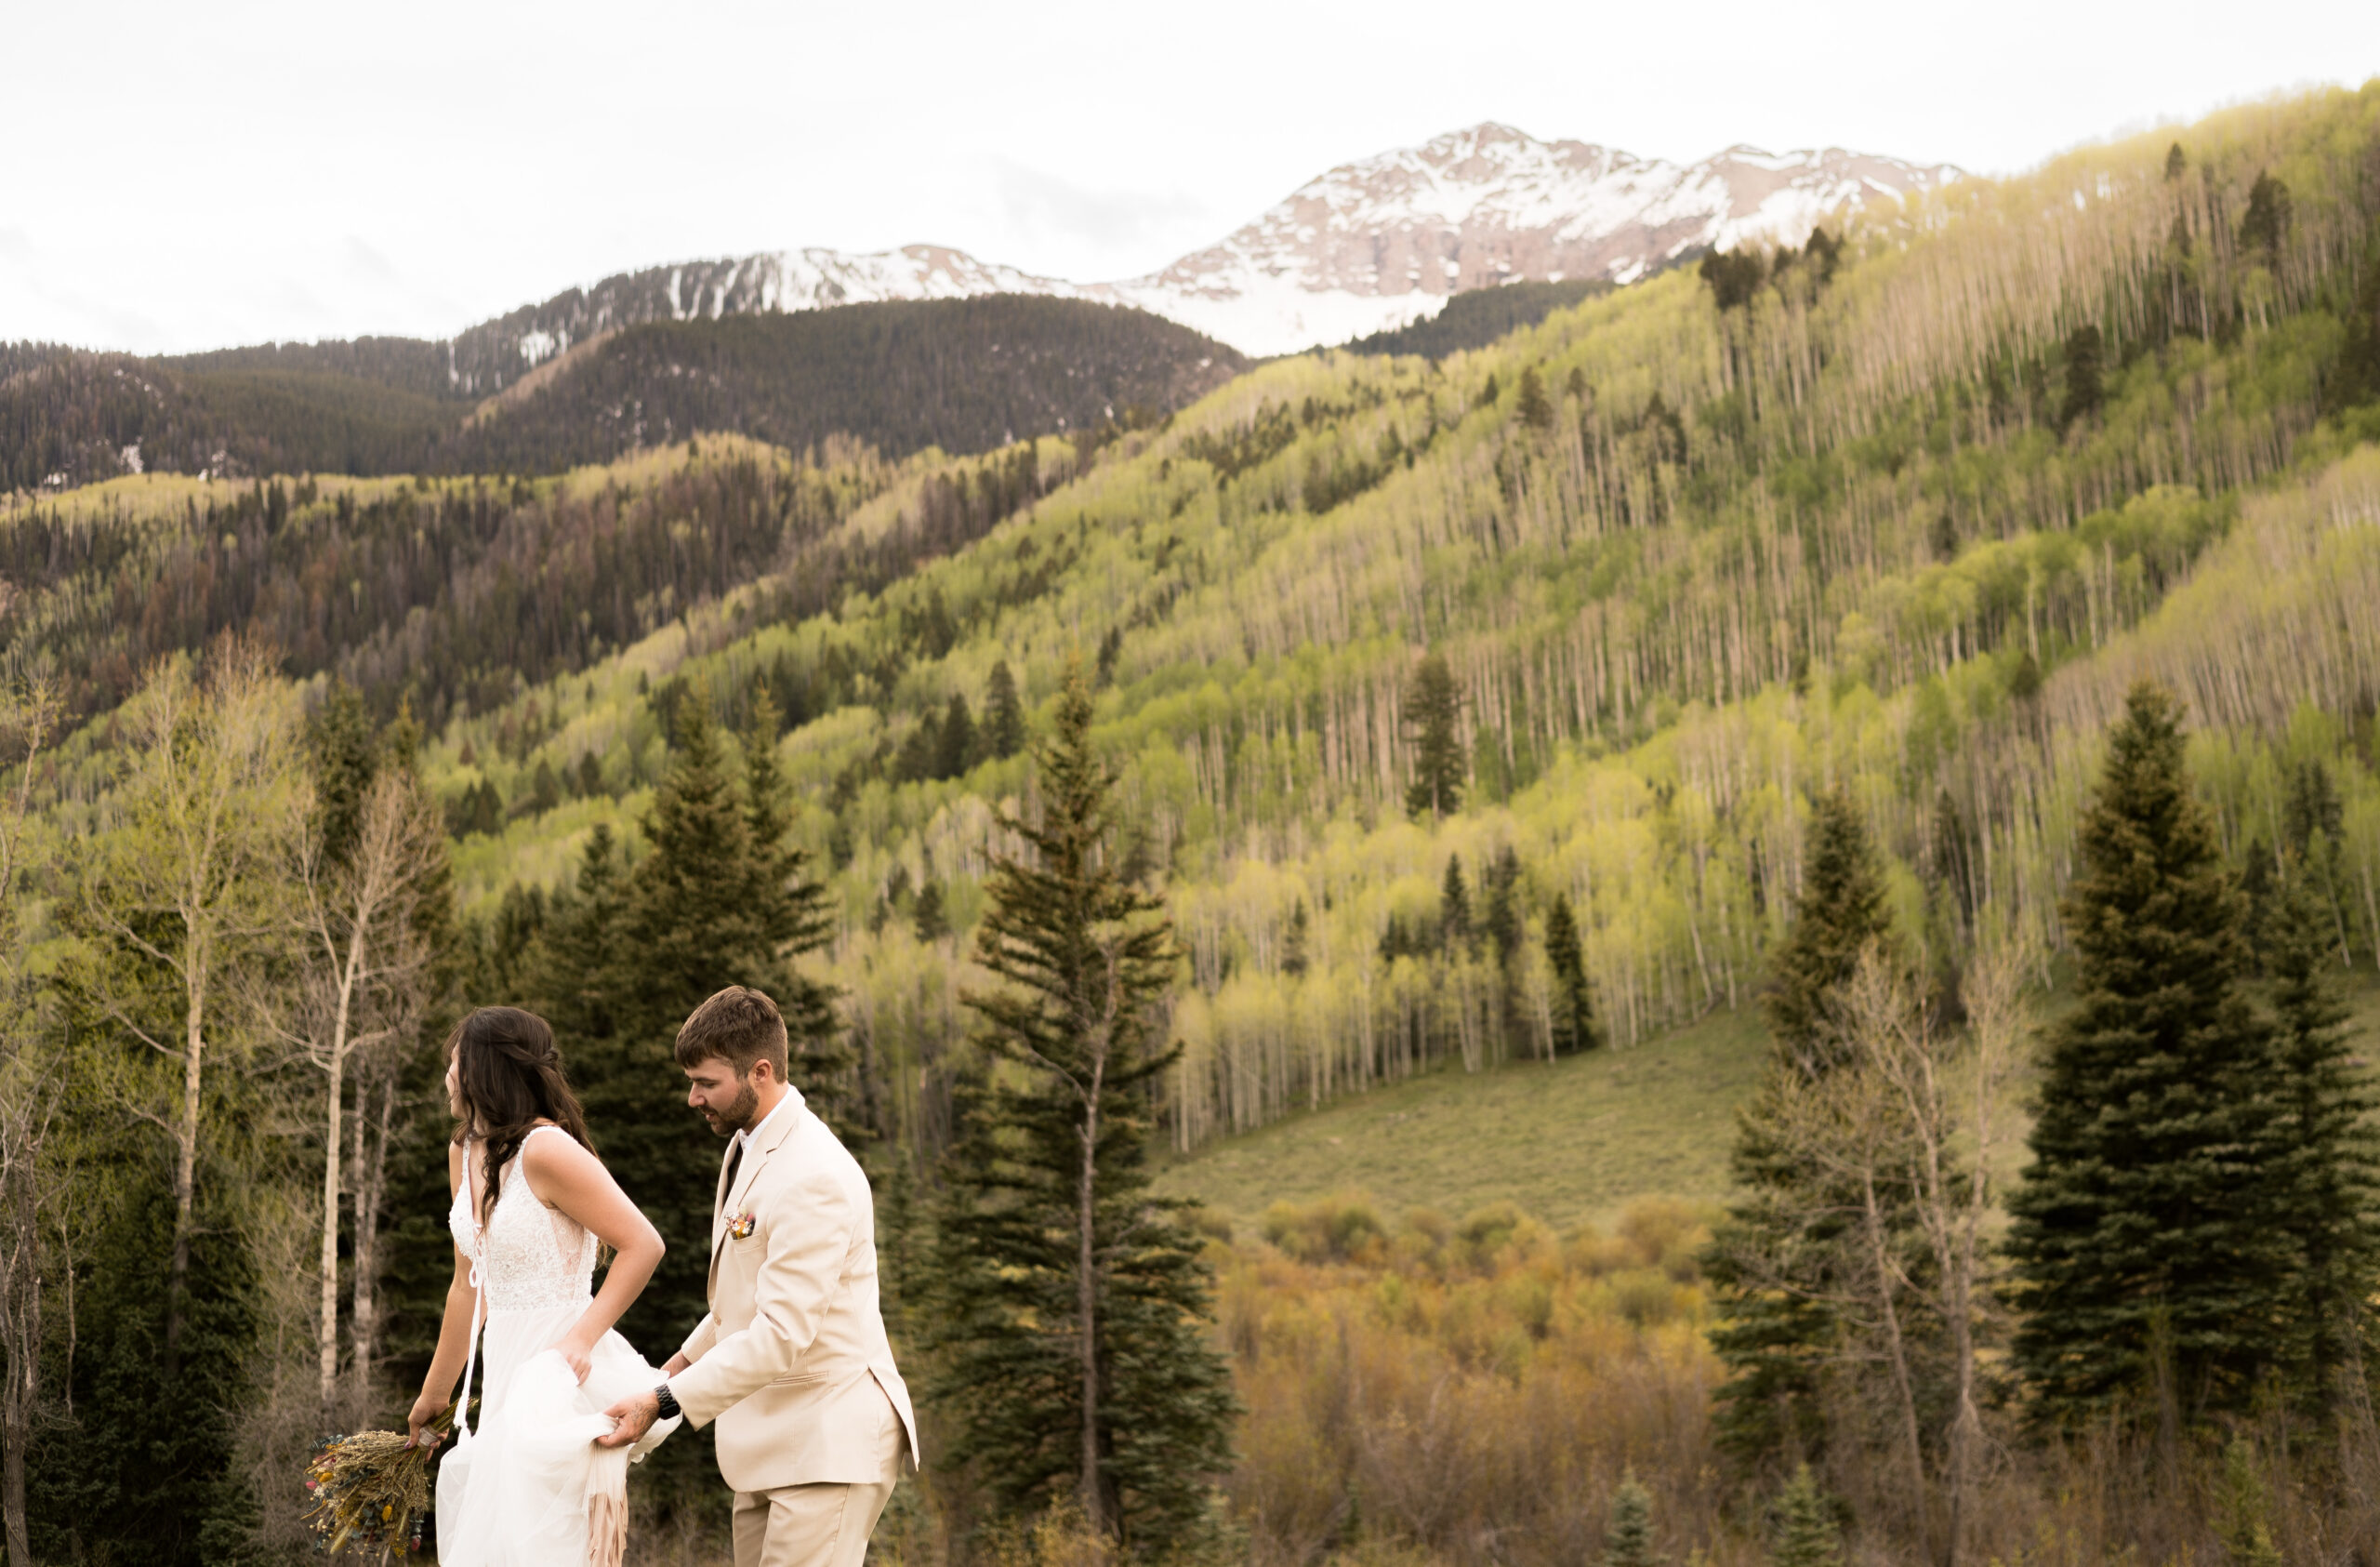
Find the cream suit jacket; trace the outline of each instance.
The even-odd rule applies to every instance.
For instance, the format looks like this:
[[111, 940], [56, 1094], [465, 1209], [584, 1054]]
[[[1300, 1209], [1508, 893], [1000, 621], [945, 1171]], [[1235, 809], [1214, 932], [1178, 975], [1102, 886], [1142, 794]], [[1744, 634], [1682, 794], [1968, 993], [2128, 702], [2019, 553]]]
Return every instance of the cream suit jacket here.
[[[725, 1161], [714, 1209], [707, 1313], [681, 1348], [691, 1365], [669, 1381], [673, 1395], [694, 1428], [717, 1420], [716, 1447], [722, 1478], [738, 1493], [816, 1483], [880, 1484], [887, 1401], [902, 1426], [910, 1466], [919, 1454], [911, 1401], [894, 1365], [880, 1314], [871, 1192], [863, 1170], [828, 1128], [789, 1087], [790, 1100], [746, 1145], [733, 1190], [727, 1189]], [[755, 1221], [747, 1237], [731, 1237], [732, 1220], [747, 1214]]]

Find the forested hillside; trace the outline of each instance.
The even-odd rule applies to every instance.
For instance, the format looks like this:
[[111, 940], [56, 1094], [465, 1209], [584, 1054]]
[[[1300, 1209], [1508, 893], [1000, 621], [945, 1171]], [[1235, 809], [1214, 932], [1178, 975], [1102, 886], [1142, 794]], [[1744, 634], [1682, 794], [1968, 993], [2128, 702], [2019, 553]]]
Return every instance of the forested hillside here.
[[1480, 349], [1521, 327], [1536, 325], [1554, 311], [1577, 304], [1586, 298], [1607, 291], [1611, 285], [1592, 279], [1552, 283], [1525, 281], [1491, 287], [1471, 289], [1452, 296], [1436, 314], [1395, 330], [1377, 333], [1348, 342], [1347, 352], [1370, 354], [1416, 354], [1435, 360], [1457, 352]]
[[[2018, 179], [1967, 182], [1800, 251], [1739, 251], [1574, 304], [1476, 349], [1309, 355], [1252, 368], [1165, 418], [1109, 414], [969, 456], [697, 434], [548, 477], [124, 478], [7, 506], [0, 543], [14, 672], [52, 682], [69, 725], [26, 766], [10, 1094], [0, 1130], [32, 1149], [37, 1067], [88, 1084], [49, 1147], [37, 1244], [84, 1293], [20, 1345], [81, 1413], [41, 1435], [38, 1549], [139, 1540], [177, 1562], [298, 1539], [275, 1480], [317, 1423], [382, 1406], [419, 1368], [443, 1282], [436, 1027], [470, 1003], [519, 997], [553, 1013], [642, 1180], [698, 1165], [654, 1039], [719, 976], [766, 978], [801, 1010], [804, 1083], [871, 1162], [905, 1346], [958, 1321], [924, 1263], [1022, 1081], [992, 1066], [977, 936], [1033, 822], [1098, 819], [1080, 751], [1114, 768], [1113, 830], [1077, 867], [1127, 913], [1159, 896], [1181, 958], [1140, 969], [1181, 1052], [1119, 1109], [1182, 1153], [1388, 1081], [1630, 1047], [1768, 989], [1803, 943], [1828, 833], [1852, 835], [1924, 1029], [1976, 997], [2006, 1045], [2015, 991], [2091, 959], [2063, 914], [2109, 793], [2109, 726], [2166, 745], [2144, 675], [2177, 694], [2188, 740], [2162, 778], [2207, 813], [2211, 884], [2342, 969], [2380, 963], [2380, 86], [2241, 107], [2189, 128], [2082, 150]], [[1988, 1516], [1966, 1434], [1931, 1447], [1855, 1410], [1745, 1456], [1713, 1435], [1712, 1315], [1742, 1280], [1709, 1271], [1707, 1214], [1658, 1204], [1563, 1238], [1492, 1204], [1460, 1223], [1329, 1204], [1267, 1216], [1226, 1255], [1223, 1316], [1248, 1407], [1230, 1495], [1264, 1560], [1309, 1561], [1384, 1543], [1461, 1562], [1578, 1560], [1642, 1472], [1668, 1550], [1763, 1560], [1770, 1505], [1805, 1454], [1874, 1551], [1933, 1558], [1936, 1477], [1977, 1560], [2058, 1534], [2094, 1560], [2155, 1504], [2167, 1555], [2372, 1535], [2352, 1485], [2290, 1479], [2283, 1414], [2254, 1434], [2244, 1381], [2182, 1420], [1995, 1470]], [[324, 1210], [319, 1062], [138, 946], [175, 920], [220, 919], [241, 1007], [303, 964], [245, 923], [127, 892], [171, 825], [167, 737], [238, 760], [239, 820], [317, 846], [369, 795], [444, 826], [410, 931], [427, 952], [391, 1046], [357, 1075], [347, 1207]], [[793, 339], [713, 338], [713, 324], [598, 344], [469, 439], [584, 440], [577, 415], [673, 365], [713, 373], [664, 417], [808, 418], [739, 386]], [[970, 1520], [1026, 1516], [984, 1462], [888, 1526], [906, 1551], [989, 1552]], [[1017, 430], [981, 379], [918, 374], [902, 395], [996, 440]], [[311, 1249], [324, 1232], [354, 1289], [316, 1398]], [[757, 865], [778, 935], [762, 940], [694, 895]], [[127, 1041], [210, 1016], [236, 1072]], [[110, 1172], [102, 1199], [60, 1205], [67, 1155]], [[1805, 1473], [1788, 1509], [1818, 1542], [1838, 1517]], [[661, 1281], [638, 1335], [699, 1295], [685, 1268]], [[225, 883], [267, 901], [283, 840]], [[1425, 1506], [1461, 1452], [1463, 1506]], [[1504, 1443], [1567, 1410], [1546, 1453]], [[1950, 1392], [1900, 1387], [1909, 1427]], [[690, 1538], [710, 1515], [671, 1489]], [[1920, 1341], [1954, 1315], [1928, 1294]], [[775, 905], [814, 875], [815, 909]]]
[[[2185, 674], [2204, 657], [2234, 854], [2280, 841], [2273, 778], [2300, 758], [2330, 767], [2360, 862], [2380, 866], [2360, 578], [2337, 567], [2287, 575], [2244, 565], [2365, 483], [2353, 464], [2298, 498], [2242, 501], [2264, 480], [2320, 467], [2374, 416], [2350, 394], [2370, 346], [2368, 134], [2361, 98], [2241, 112], [2188, 134], [2080, 153], [2027, 180], [1965, 189], [1831, 258], [1750, 259], [1751, 286], [1680, 272], [1585, 305], [1487, 351], [1440, 362], [1308, 357], [1258, 370], [1158, 433], [1117, 442], [1086, 476], [971, 550], [811, 620], [744, 633], [727, 613], [694, 616], [679, 643], [640, 653], [734, 713], [756, 679], [805, 687], [850, 669], [849, 703], [787, 738], [784, 766], [812, 789], [801, 831], [836, 863], [847, 930], [833, 972], [888, 1058], [927, 1066], [956, 1049], [953, 987], [995, 803], [1022, 783], [1021, 764], [941, 746], [956, 701], [979, 715], [999, 662], [1035, 705], [1074, 655], [1101, 681], [1103, 739], [1126, 764], [1127, 820], [1144, 864], [1165, 870], [1192, 963], [1175, 1017], [1189, 1048], [1167, 1116], [1179, 1143], [1447, 1058], [1474, 1066], [1550, 1048], [1558, 1011], [1540, 929], [1557, 892], [1577, 910], [1600, 1023], [1620, 1042], [1749, 996], [1799, 875], [1799, 826], [1809, 790], [1849, 787], [1893, 857], [1900, 915], [1943, 963], [1955, 964], [1981, 916], [2055, 939], [2069, 821], [2117, 679], [2095, 651]], [[627, 774], [640, 725], [619, 683], [529, 697], [558, 734], [515, 762], [500, 740], [523, 707], [475, 717], [430, 750], [441, 790], [519, 798], [539, 768]], [[2254, 569], [2260, 594], [2337, 594], [2338, 616], [2307, 618], [2292, 645], [2244, 624], [2236, 644], [2160, 631], [2177, 585]], [[1407, 810], [1431, 714], [1414, 710], [1425, 653], [1450, 675], [1451, 813]], [[1449, 863], [1481, 922], [1504, 849], [1518, 861], [1501, 937], [1478, 949], [1436, 938]], [[511, 849], [465, 847], [466, 891], [493, 907]], [[2292, 215], [2268, 244], [2248, 220], [2264, 174], [2287, 185]], [[918, 944], [906, 910], [930, 882], [959, 939]], [[2355, 951], [2373, 951], [2374, 910], [2342, 907]], [[2338, 671], [2309, 690], [2293, 658]]]
[[702, 432], [745, 434], [802, 452], [841, 434], [898, 458], [928, 447], [971, 453], [1034, 436], [1160, 418], [1218, 386], [1246, 365], [1239, 354], [1188, 329], [1139, 311], [1026, 296], [996, 296], [640, 325], [585, 344], [486, 400], [459, 392], [447, 345], [395, 339], [258, 347], [152, 360], [29, 343], [0, 347], [0, 493], [52, 491], [143, 471], [204, 475], [551, 474]]

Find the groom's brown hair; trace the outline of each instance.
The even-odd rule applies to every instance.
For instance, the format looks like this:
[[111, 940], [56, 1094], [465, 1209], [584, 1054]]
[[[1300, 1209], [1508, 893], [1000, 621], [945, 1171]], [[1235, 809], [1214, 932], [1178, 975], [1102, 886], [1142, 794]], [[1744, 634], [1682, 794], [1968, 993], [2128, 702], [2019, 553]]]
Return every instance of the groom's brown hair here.
[[713, 994], [692, 1013], [676, 1036], [674, 1055], [681, 1069], [692, 1069], [711, 1058], [727, 1060], [740, 1078], [748, 1076], [757, 1061], [769, 1060], [780, 1083], [787, 1081], [788, 1062], [787, 1030], [776, 1005], [763, 991], [742, 986], [731, 986]]

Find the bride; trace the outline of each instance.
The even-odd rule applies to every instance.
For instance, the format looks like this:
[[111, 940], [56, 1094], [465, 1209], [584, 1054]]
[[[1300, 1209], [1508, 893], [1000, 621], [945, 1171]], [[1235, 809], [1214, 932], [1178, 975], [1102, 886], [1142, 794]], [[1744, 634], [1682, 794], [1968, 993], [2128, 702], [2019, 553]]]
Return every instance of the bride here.
[[[550, 1029], [541, 1017], [512, 1007], [482, 1007], [464, 1018], [450, 1037], [446, 1091], [460, 1125], [448, 1156], [456, 1267], [436, 1352], [409, 1421], [414, 1443], [435, 1444], [428, 1426], [452, 1403], [459, 1372], [466, 1403], [455, 1421], [456, 1445], [440, 1465], [437, 1481], [437, 1553], [443, 1567], [563, 1567], [618, 1562], [625, 1541], [625, 1469], [679, 1422], [658, 1426], [632, 1449], [598, 1449], [592, 1441], [614, 1426], [601, 1412], [617, 1399], [653, 1388], [663, 1376], [611, 1328], [646, 1284], [664, 1252], [663, 1241], [589, 1149], [581, 1109], [565, 1081]], [[485, 1356], [477, 1431], [468, 1419], [471, 1366]], [[600, 1295], [590, 1290], [599, 1241], [615, 1252]]]

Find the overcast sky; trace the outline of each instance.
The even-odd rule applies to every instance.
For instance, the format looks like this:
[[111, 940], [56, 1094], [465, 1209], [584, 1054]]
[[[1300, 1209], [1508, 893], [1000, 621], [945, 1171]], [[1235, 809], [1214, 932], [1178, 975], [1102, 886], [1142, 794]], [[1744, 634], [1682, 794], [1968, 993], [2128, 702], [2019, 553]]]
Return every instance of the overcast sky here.
[[434, 337], [615, 271], [669, 260], [803, 246], [870, 250], [923, 240], [1078, 281], [1136, 275], [1228, 232], [1325, 167], [1486, 119], [1686, 162], [1740, 141], [1773, 150], [1833, 145], [2005, 173], [2072, 146], [2295, 86], [2380, 74], [2380, 27], [2369, 0], [2194, 4], [1796, 5], [1788, 0], [1476, 5], [1206, 0], [1189, 4], [643, 4], [421, 0], [358, 6], [245, 1], [0, 0], [0, 335], [162, 352], [261, 340], [391, 333]]

